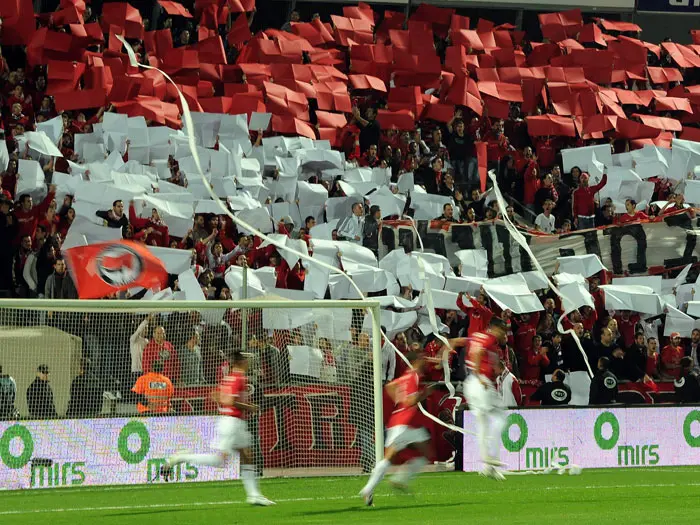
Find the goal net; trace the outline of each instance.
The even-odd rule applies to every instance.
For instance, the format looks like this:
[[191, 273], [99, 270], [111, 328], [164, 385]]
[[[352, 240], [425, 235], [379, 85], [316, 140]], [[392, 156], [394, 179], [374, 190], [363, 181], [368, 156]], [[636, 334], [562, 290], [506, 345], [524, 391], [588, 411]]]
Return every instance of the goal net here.
[[[371, 469], [382, 447], [379, 305], [369, 301], [297, 301], [278, 298], [241, 301], [100, 301], [0, 300], [0, 489], [107, 484], [159, 483], [159, 468], [169, 455], [179, 450], [207, 452], [215, 436], [217, 411], [210, 394], [227, 370], [229, 355], [240, 350], [249, 356], [249, 381], [252, 400], [261, 410], [248, 420], [256, 466], [264, 476], [357, 473]], [[237, 459], [222, 469], [182, 465], [175, 473], [177, 482], [235, 479], [238, 475]], [[149, 405], [139, 404], [135, 391], [146, 396]]]

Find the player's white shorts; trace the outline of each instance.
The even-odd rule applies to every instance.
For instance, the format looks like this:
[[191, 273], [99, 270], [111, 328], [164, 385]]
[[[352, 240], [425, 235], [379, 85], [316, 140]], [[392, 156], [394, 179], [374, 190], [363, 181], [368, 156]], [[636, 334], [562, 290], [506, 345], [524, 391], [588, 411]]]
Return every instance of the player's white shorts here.
[[236, 450], [244, 449], [250, 447], [252, 439], [247, 427], [247, 423], [245, 420], [229, 416], [220, 416], [217, 425], [217, 435], [212, 445], [212, 448], [224, 453], [231, 453]]
[[500, 403], [497, 391], [493, 385], [484, 386], [475, 374], [471, 374], [467, 379], [464, 385], [464, 392], [470, 411], [479, 411], [487, 413], [494, 411], [500, 407]]
[[387, 429], [385, 448], [391, 447], [398, 451], [402, 450], [407, 447], [415, 443], [425, 442], [430, 440], [430, 436], [425, 428], [416, 428], [405, 425], [397, 425]]

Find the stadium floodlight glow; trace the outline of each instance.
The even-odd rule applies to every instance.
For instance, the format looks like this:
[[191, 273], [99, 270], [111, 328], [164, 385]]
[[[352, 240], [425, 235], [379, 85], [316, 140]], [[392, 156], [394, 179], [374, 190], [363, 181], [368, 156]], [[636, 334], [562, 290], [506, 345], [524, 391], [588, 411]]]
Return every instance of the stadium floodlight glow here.
[[[242, 348], [242, 312], [247, 312], [247, 345], [251, 401], [260, 407], [260, 413], [249, 421], [257, 464], [265, 476], [355, 473], [371, 468], [383, 454], [380, 310], [377, 300], [320, 301], [290, 300], [274, 296], [238, 301], [57, 300], [0, 300], [0, 367], [16, 384], [15, 406], [20, 420], [0, 421], [0, 489], [104, 484], [161, 482], [158, 465], [170, 454], [181, 449], [207, 450], [214, 434], [216, 407], [210, 396], [225, 366], [225, 356]], [[131, 390], [141, 366], [152, 369], [154, 360], [163, 363], [173, 387], [161, 413], [162, 403], [141, 407], [159, 411], [139, 413]], [[239, 475], [237, 459], [224, 470], [183, 467], [175, 479], [182, 482], [234, 479]], [[47, 378], [52, 399], [45, 396]], [[139, 336], [146, 344], [138, 349]], [[28, 388], [41, 395], [27, 395]]]

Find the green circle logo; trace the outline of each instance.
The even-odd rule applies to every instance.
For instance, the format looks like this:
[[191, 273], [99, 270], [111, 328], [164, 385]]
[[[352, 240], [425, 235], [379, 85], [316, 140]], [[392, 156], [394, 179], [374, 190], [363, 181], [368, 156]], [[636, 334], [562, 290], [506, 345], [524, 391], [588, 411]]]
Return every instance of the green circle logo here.
[[[5, 465], [11, 469], [21, 469], [30, 461], [34, 450], [34, 444], [32, 436], [29, 430], [25, 427], [16, 423], [5, 431], [0, 439], [0, 458]], [[17, 456], [13, 455], [10, 449], [10, 443], [14, 438], [18, 438], [22, 441], [23, 449], [21, 455]]]
[[700, 435], [696, 436], [693, 436], [691, 430], [691, 424], [694, 422], [700, 422], [700, 410], [694, 410], [688, 413], [684, 421], [683, 427], [683, 431], [684, 437], [687, 443], [691, 447], [696, 448], [700, 447]]
[[[503, 445], [508, 452], [519, 452], [524, 448], [528, 438], [528, 427], [525, 419], [519, 414], [509, 414], [501, 436]], [[520, 433], [520, 438], [516, 441], [510, 440], [509, 431], [512, 425], [518, 426]]]
[[[129, 464], [137, 464], [145, 459], [150, 449], [150, 436], [146, 426], [142, 422], [136, 421], [131, 421], [124, 426], [120, 432], [118, 439], [118, 451], [122, 459]], [[136, 435], [140, 441], [140, 448], [134, 452], [129, 449], [128, 440], [132, 435]]]
[[[603, 450], [612, 450], [618, 442], [620, 433], [618, 420], [614, 414], [610, 412], [603, 412], [597, 418], [594, 425], [594, 438], [599, 447]], [[611, 424], [612, 430], [611, 437], [606, 439], [602, 434], [602, 426], [607, 423]]]

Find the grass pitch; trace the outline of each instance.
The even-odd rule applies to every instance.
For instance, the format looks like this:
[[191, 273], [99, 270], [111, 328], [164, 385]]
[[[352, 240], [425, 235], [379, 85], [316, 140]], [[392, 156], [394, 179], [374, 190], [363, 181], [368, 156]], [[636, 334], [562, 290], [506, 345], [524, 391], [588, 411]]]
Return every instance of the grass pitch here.
[[244, 503], [244, 493], [240, 483], [157, 484], [141, 486], [39, 490], [0, 493], [0, 523], [5, 525], [18, 524], [84, 525], [237, 524], [401, 524], [549, 524], [553, 523], [599, 525], [611, 523], [632, 524], [669, 524], [698, 523], [697, 503], [700, 496], [700, 468], [585, 470], [581, 476], [537, 475], [510, 476], [504, 483], [461, 472], [426, 474], [418, 477], [413, 484], [411, 495], [396, 494], [384, 481], [376, 490], [374, 508], [365, 508], [357, 494], [367, 477], [261, 479], [261, 491], [278, 504], [268, 508], [250, 507]]

